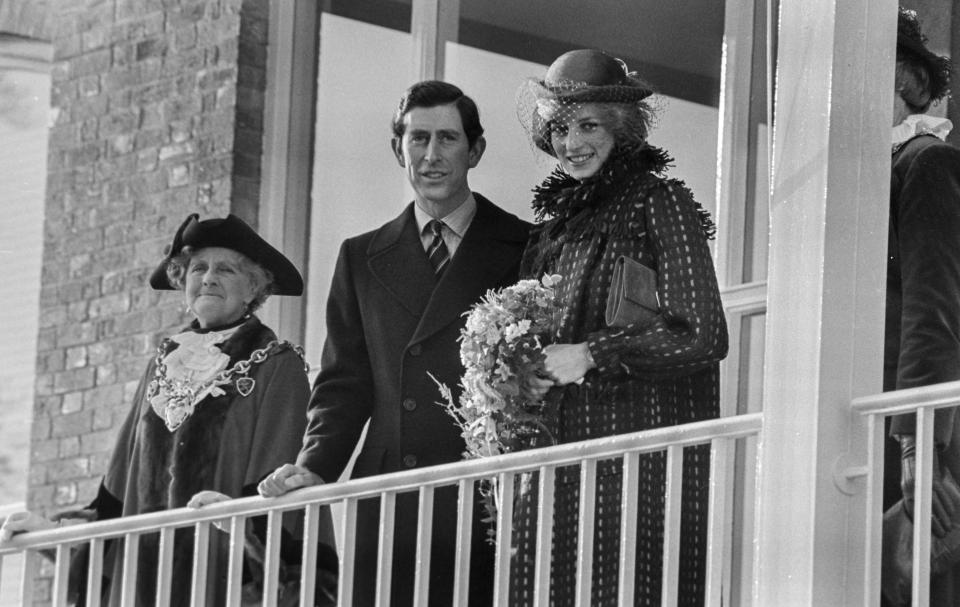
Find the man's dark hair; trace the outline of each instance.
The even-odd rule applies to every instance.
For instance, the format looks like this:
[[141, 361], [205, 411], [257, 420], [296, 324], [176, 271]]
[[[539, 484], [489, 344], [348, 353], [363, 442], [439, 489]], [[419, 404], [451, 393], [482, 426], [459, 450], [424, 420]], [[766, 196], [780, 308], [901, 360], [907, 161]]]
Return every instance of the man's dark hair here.
[[404, 116], [411, 110], [418, 107], [427, 108], [450, 104], [455, 105], [460, 115], [463, 128], [471, 149], [484, 131], [480, 122], [479, 113], [476, 103], [459, 88], [454, 85], [442, 81], [430, 80], [419, 82], [409, 87], [401, 99], [392, 121], [392, 130], [395, 137], [399, 138], [403, 136], [405, 126], [403, 122]]

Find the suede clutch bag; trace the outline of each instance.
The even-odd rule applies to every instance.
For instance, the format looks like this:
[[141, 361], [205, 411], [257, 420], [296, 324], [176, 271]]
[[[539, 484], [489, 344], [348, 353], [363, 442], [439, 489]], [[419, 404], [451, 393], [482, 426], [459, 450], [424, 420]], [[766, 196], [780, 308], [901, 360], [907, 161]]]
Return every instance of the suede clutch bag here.
[[605, 313], [606, 324], [610, 327], [624, 327], [631, 324], [644, 324], [650, 322], [659, 312], [659, 303], [657, 291], [657, 271], [635, 260], [625, 256], [620, 256], [615, 263]]

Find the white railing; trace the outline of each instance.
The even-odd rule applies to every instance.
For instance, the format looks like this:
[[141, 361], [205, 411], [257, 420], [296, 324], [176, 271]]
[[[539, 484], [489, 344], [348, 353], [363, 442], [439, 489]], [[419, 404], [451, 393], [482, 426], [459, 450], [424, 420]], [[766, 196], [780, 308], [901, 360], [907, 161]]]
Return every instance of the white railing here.
[[[854, 399], [852, 406], [853, 410], [866, 416], [868, 425], [868, 463], [865, 472], [867, 480], [867, 518], [866, 553], [869, 559], [866, 570], [864, 595], [866, 607], [874, 607], [880, 604], [881, 585], [882, 509], [885, 418], [906, 413], [916, 413], [916, 449], [917, 453], [914, 520], [931, 521], [932, 505], [933, 452], [934, 409], [960, 405], [960, 381], [891, 392]], [[913, 525], [913, 547], [912, 604], [917, 607], [928, 607], [930, 603], [929, 583], [931, 566], [931, 525]]]
[[[276, 605], [281, 521], [283, 512], [303, 511], [304, 541], [300, 604], [312, 605], [319, 513], [324, 505], [341, 504], [339, 518], [339, 606], [350, 606], [353, 587], [354, 527], [358, 500], [379, 496], [387, 512], [399, 493], [419, 492], [421, 503], [427, 502], [439, 486], [458, 486], [460, 494], [454, 592], [454, 604], [466, 604], [469, 543], [474, 482], [496, 476], [506, 494], [512, 492], [517, 474], [538, 471], [541, 479], [553, 478], [553, 471], [562, 466], [580, 465], [582, 495], [591, 495], [598, 460], [622, 458], [624, 476], [622, 502], [621, 567], [629, 567], [633, 542], [623, 541], [636, 532], [637, 483], [629, 481], [643, 453], [667, 452], [663, 560], [663, 605], [676, 605], [680, 533], [679, 521], [683, 448], [699, 444], [711, 444], [710, 506], [708, 516], [707, 605], [730, 604], [723, 597], [729, 574], [732, 519], [729, 487], [736, 443], [760, 435], [761, 414], [750, 414], [458, 463], [308, 488], [271, 500], [253, 497], [218, 503], [199, 510], [179, 509], [24, 534], [0, 548], [0, 570], [8, 557], [42, 551], [55, 554], [52, 604], [65, 605], [70, 547], [89, 543], [88, 606], [98, 606], [105, 540], [123, 537], [125, 545], [123, 578], [120, 582], [125, 604], [134, 604], [139, 537], [159, 531], [161, 538], [157, 581], [158, 606], [169, 602], [171, 548], [174, 529], [193, 527], [196, 535], [192, 582], [193, 604], [202, 605], [207, 575], [207, 561], [197, 557], [211, 542], [211, 524], [218, 520], [230, 535], [227, 605], [239, 605], [245, 523], [249, 517], [267, 514], [267, 530], [263, 605]], [[538, 528], [534, 595], [541, 605], [547, 605], [549, 572], [549, 534], [552, 529], [552, 491], [539, 491], [540, 521], [550, 521]], [[504, 494], [498, 522], [494, 605], [504, 607], [508, 604], [509, 576], [509, 539], [512, 499]], [[418, 562], [415, 578], [415, 605], [427, 604], [429, 561], [429, 526], [421, 523], [418, 533]], [[577, 589], [587, 588], [577, 604], [588, 605], [592, 550], [582, 551], [577, 569]], [[390, 537], [381, 529], [379, 563], [391, 563]], [[581, 500], [580, 522], [594, 520], [594, 500]], [[30, 572], [26, 571], [21, 592], [22, 604], [32, 604]], [[361, 581], [389, 589], [389, 571], [381, 567], [376, 580]], [[621, 598], [632, 596], [632, 576], [622, 575], [620, 585]], [[377, 604], [388, 604], [388, 597], [378, 596]], [[593, 538], [581, 529], [580, 538]]]
[[[0, 607], [18, 607], [22, 604], [18, 597], [18, 588], [24, 567], [23, 555], [15, 555], [4, 559], [0, 559]], [[8, 504], [0, 505], [0, 521], [4, 520], [9, 514], [23, 510], [25, 505], [22, 501]]]

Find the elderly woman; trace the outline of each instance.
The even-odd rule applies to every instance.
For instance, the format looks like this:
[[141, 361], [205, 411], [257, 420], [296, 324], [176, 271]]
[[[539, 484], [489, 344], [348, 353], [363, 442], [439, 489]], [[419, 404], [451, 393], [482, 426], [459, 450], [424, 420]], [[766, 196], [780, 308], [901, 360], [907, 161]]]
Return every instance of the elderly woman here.
[[[178, 229], [168, 253], [151, 276], [149, 285], [158, 290], [180, 289], [195, 320], [183, 330], [163, 340], [141, 379], [97, 497], [85, 512], [66, 514], [96, 520], [160, 511], [232, 497], [256, 495], [256, 484], [276, 467], [296, 457], [304, 430], [309, 389], [301, 349], [281, 340], [253, 314], [270, 294], [299, 296], [303, 290], [303, 279], [290, 261], [236, 216], [200, 221], [194, 213]], [[175, 546], [171, 605], [189, 604], [192, 552], [192, 530], [179, 530]], [[152, 604], [156, 582], [157, 536], [146, 536], [141, 540], [137, 604]], [[217, 535], [210, 554], [208, 604], [223, 604], [226, 567], [226, 535]], [[103, 570], [118, 583], [106, 583], [111, 605], [119, 605], [122, 543], [113, 541]], [[7, 522], [5, 534], [43, 527], [37, 517], [18, 517], [23, 523]], [[288, 533], [282, 554], [288, 566], [299, 563], [299, 549]], [[263, 521], [253, 521], [248, 538], [254, 543], [263, 537]], [[257, 563], [248, 558], [245, 581], [256, 582]], [[325, 546], [320, 560], [335, 569], [335, 555]], [[72, 568], [82, 576], [85, 570], [79, 557]]]
[[[704, 420], [718, 416], [718, 363], [727, 353], [726, 323], [707, 241], [713, 233], [713, 224], [682, 182], [662, 176], [671, 158], [646, 142], [651, 117], [650, 88], [629, 71], [622, 61], [597, 50], [574, 50], [559, 57], [549, 68], [544, 79], [527, 81], [518, 98], [520, 118], [536, 147], [559, 160], [559, 168], [536, 189], [533, 204], [539, 222], [525, 252], [524, 275], [560, 274], [557, 299], [563, 304], [555, 318], [553, 344], [545, 348], [541, 379], [531, 380], [528, 391], [545, 397], [553, 410], [551, 434], [563, 443]], [[702, 605], [704, 596], [709, 450], [704, 446], [686, 449], [684, 461], [680, 588], [680, 605]], [[641, 457], [635, 584], [636, 605], [659, 605], [661, 592], [665, 457], [660, 453]], [[598, 465], [591, 605], [616, 605], [617, 599], [622, 464], [605, 460]], [[557, 475], [550, 597], [552, 605], [573, 605], [576, 578], [579, 471], [564, 469]], [[512, 605], [528, 604], [532, 597], [535, 499], [522, 496], [514, 538]]]

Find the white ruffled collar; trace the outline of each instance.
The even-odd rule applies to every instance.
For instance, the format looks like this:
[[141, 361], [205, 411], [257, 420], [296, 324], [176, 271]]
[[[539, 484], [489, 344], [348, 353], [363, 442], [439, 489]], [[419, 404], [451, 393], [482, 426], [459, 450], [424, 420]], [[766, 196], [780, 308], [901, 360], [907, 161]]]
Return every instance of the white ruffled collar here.
[[195, 382], [202, 382], [210, 379], [225, 368], [229, 361], [229, 356], [223, 352], [217, 345], [225, 341], [235, 333], [238, 327], [233, 327], [224, 330], [201, 333], [190, 331], [184, 331], [169, 338], [179, 345], [163, 358], [162, 363], [166, 366], [167, 378]]
[[944, 141], [952, 128], [952, 123], [949, 119], [920, 114], [914, 114], [909, 116], [892, 129], [892, 144], [895, 150], [907, 141], [919, 135], [931, 134]]

